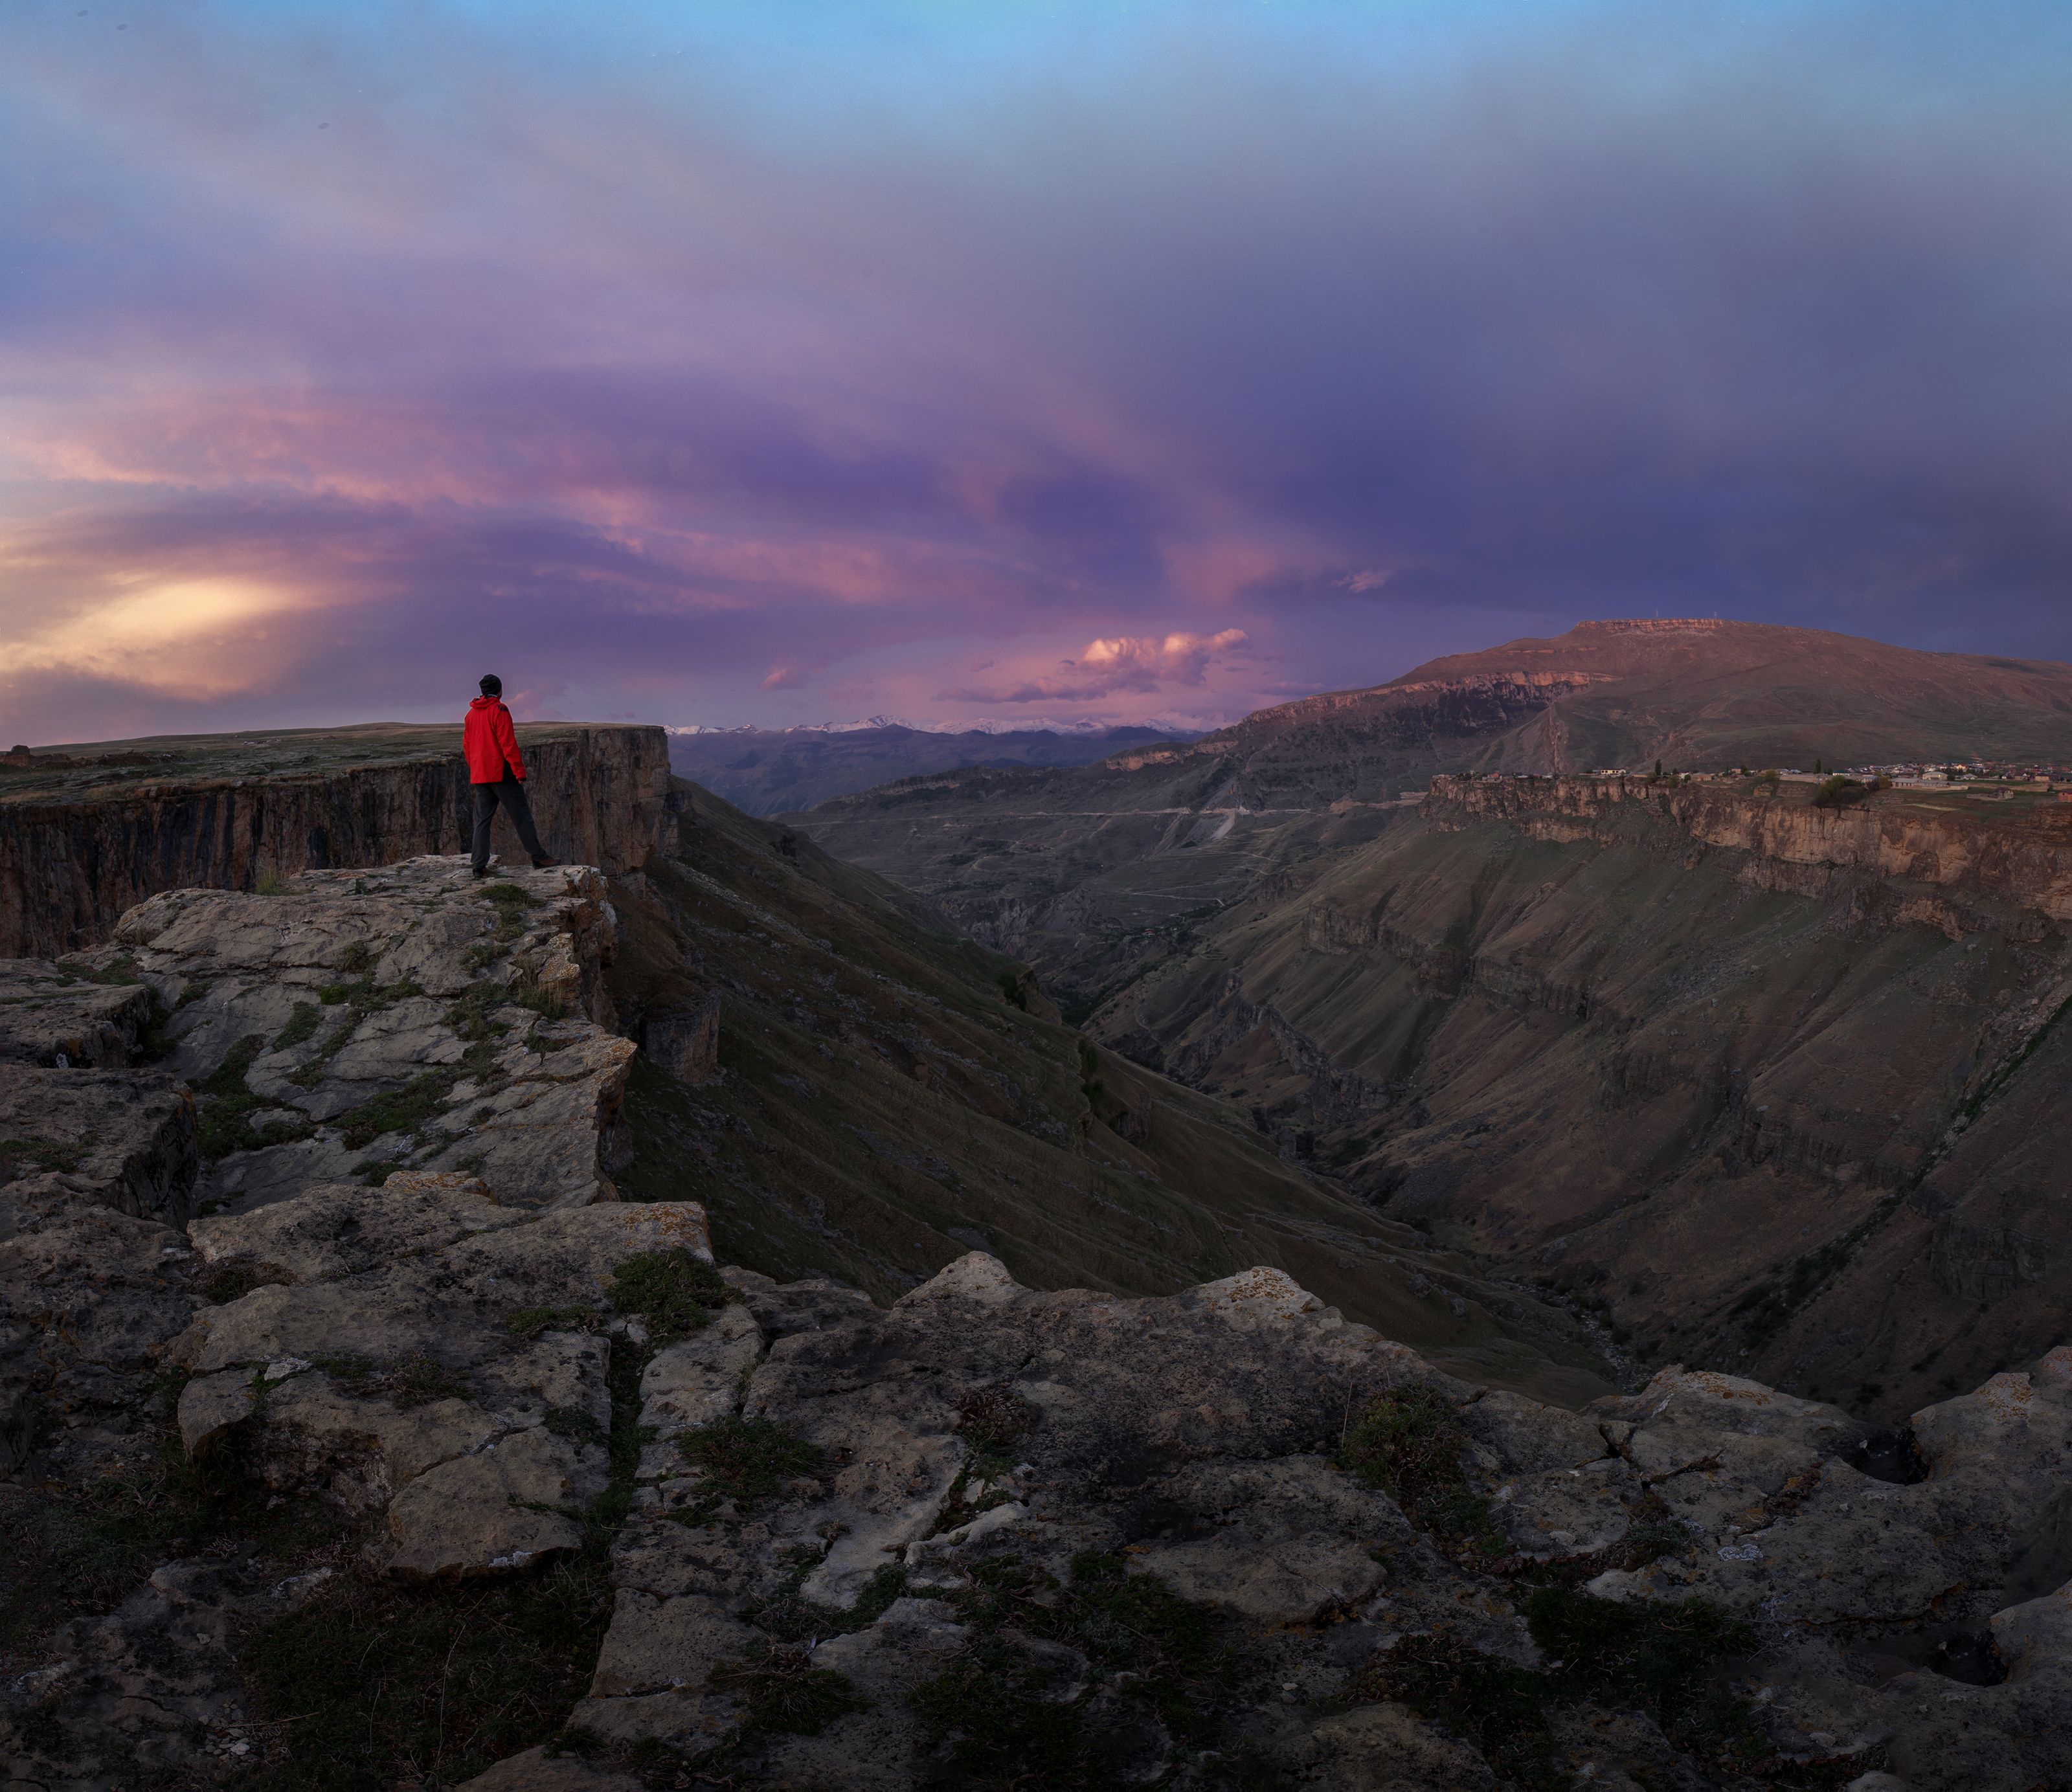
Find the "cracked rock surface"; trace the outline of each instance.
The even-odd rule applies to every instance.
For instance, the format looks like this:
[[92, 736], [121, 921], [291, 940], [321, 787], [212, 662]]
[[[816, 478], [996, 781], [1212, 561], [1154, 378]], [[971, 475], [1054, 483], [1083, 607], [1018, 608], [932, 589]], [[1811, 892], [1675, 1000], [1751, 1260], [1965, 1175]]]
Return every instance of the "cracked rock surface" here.
[[[1009, 1700], [1042, 1675], [1088, 1750], [1130, 1733], [1142, 1771], [1090, 1782], [1209, 1785], [1240, 1757], [1275, 1784], [1439, 1788], [1507, 1783], [1462, 1737], [1461, 1712], [1357, 1697], [1362, 1671], [1412, 1637], [1449, 1637], [1491, 1660], [1548, 1669], [1523, 1614], [1541, 1575], [1635, 1610], [1699, 1598], [1752, 1626], [1751, 1646], [1720, 1669], [1766, 1753], [1759, 1780], [1677, 1746], [1646, 1716], [1580, 1702], [1549, 1722], [1548, 1785], [1833, 1785], [1890, 1770], [1877, 1785], [2015, 1789], [2072, 1783], [2072, 1572], [2053, 1513], [2072, 1453], [2072, 1350], [1917, 1416], [1926, 1478], [1895, 1484], [1850, 1465], [1868, 1428], [1838, 1411], [1725, 1375], [1665, 1371], [1643, 1391], [1573, 1415], [1444, 1378], [1408, 1350], [1305, 1302], [1286, 1278], [1257, 1272], [1165, 1301], [1018, 1289], [994, 1260], [974, 1253], [889, 1309], [730, 1271], [761, 1342], [732, 1422], [773, 1424], [818, 1452], [817, 1464], [757, 1498], [712, 1501], [712, 1478], [695, 1469], [649, 1482], [614, 1554], [619, 1604], [578, 1724], [626, 1757], [643, 1742], [692, 1758], [732, 1741], [755, 1783], [954, 1784], [965, 1728], [930, 1720], [927, 1687], [990, 1661], [975, 1686]], [[1071, 1640], [992, 1621], [1000, 1585], [1028, 1580], [1065, 1605], [1089, 1560], [1150, 1580], [1201, 1611], [1228, 1653], [1195, 1733], [1132, 1696], [1130, 1670]], [[1477, 1568], [1337, 1461], [1348, 1413], [1414, 1387], [1456, 1408], [1468, 1484], [1486, 1500], [1507, 1553]], [[775, 1638], [801, 1641], [871, 1702], [813, 1736], [759, 1734], [736, 1669]], [[1983, 1685], [1934, 1671], [1938, 1644], [1971, 1631], [1989, 1635], [2006, 1678]], [[1643, 1530], [1654, 1538], [1643, 1566], [1616, 1566]], [[1012, 1411], [1011, 1437], [985, 1413]]]
[[624, 1149], [617, 1119], [634, 1046], [615, 1034], [603, 976], [615, 948], [615, 920], [602, 877], [585, 867], [507, 873], [487, 883], [471, 878], [465, 858], [427, 857], [376, 872], [302, 873], [272, 896], [195, 889], [157, 896], [121, 917], [113, 947], [80, 956], [142, 978], [169, 1010], [170, 1069], [202, 1090], [207, 1168], [199, 1194], [203, 1206], [254, 1205], [329, 1180], [370, 1177], [388, 1166], [471, 1170], [511, 1205], [574, 1205], [612, 1196], [609, 1173]]

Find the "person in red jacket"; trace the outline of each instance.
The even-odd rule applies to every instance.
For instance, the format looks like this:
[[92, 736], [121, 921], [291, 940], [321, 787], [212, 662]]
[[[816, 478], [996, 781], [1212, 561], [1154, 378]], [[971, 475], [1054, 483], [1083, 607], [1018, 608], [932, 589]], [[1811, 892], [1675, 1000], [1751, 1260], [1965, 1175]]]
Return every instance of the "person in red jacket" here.
[[471, 702], [464, 722], [463, 749], [469, 770], [473, 795], [472, 870], [477, 878], [486, 875], [490, 865], [491, 827], [500, 804], [536, 868], [547, 868], [561, 862], [549, 855], [540, 841], [524, 788], [525, 768], [508, 709], [501, 701], [501, 679], [491, 673], [480, 679], [481, 695]]

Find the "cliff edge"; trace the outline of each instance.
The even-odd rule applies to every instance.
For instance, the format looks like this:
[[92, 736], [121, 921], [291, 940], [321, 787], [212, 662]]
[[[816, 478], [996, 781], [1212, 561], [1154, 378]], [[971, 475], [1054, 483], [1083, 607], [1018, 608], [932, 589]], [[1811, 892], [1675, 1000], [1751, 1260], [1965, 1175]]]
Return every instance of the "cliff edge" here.
[[[175, 737], [0, 757], [0, 956], [53, 956], [103, 940], [124, 910], [163, 890], [202, 886], [249, 890], [303, 870], [383, 865], [420, 854], [465, 850], [471, 824], [459, 728], [376, 725], [348, 730], [283, 731], [247, 737]], [[666, 734], [660, 727], [528, 725], [517, 730], [528, 767], [528, 788], [543, 841], [554, 857], [614, 872], [638, 868], [656, 847], [665, 818], [668, 777]], [[516, 854], [507, 824], [498, 822], [499, 849]]]

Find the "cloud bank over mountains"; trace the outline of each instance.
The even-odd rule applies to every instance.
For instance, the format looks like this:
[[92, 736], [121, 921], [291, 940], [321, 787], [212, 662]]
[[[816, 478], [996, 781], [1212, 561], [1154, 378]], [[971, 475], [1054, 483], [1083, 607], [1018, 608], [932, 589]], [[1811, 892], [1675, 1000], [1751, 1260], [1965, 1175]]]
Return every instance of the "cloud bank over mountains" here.
[[1604, 614], [1713, 613], [1807, 622], [1922, 645], [2072, 656], [2072, 369], [2060, 350], [2072, 319], [2072, 16], [2046, 5], [1758, 4], [1711, 13], [1637, 5], [1412, 8], [769, 6], [210, 3], [115, 15], [18, 0], [0, 14], [0, 731], [15, 739], [446, 713], [491, 665], [531, 713], [774, 725], [883, 711], [944, 721], [1035, 704], [1209, 715], [1392, 676], [1424, 657]]

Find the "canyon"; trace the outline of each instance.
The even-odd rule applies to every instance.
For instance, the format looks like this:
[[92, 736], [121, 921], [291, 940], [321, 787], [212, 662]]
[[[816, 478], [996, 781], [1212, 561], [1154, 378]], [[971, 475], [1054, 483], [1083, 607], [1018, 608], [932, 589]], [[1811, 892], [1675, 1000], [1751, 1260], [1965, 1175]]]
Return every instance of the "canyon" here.
[[672, 730], [668, 742], [672, 770], [753, 816], [799, 809], [898, 779], [968, 767], [1075, 766], [1103, 759], [1124, 748], [1145, 746], [1170, 738], [1151, 727], [1127, 725], [1068, 734], [1042, 728], [988, 731], [923, 730], [890, 722], [841, 728]]
[[[0, 1737], [10, 1785], [40, 1788], [478, 1786], [483, 1792], [613, 1792], [701, 1785], [1815, 1788], [2016, 1792], [2070, 1782], [2072, 1319], [2057, 1138], [2072, 999], [2072, 804], [1718, 776], [1581, 775], [1571, 762], [1738, 748], [1754, 763], [1876, 744], [1884, 679], [1953, 750], [1966, 729], [2051, 757], [2065, 670], [1683, 623], [1589, 627], [1075, 768], [953, 770], [766, 820], [669, 774], [661, 730], [546, 725], [524, 737], [544, 828], [569, 866], [467, 876], [450, 731], [376, 729], [121, 743], [13, 756], [0, 789], [15, 943], [0, 969]], [[1840, 695], [1830, 716], [1775, 669], [1818, 650]]]
[[[1211, 1102], [1079, 1046], [1014, 967], [927, 930], [875, 882], [693, 791], [639, 870], [527, 869], [484, 884], [452, 856], [295, 874], [265, 891], [172, 889], [126, 911], [106, 943], [52, 960], [9, 960], [0, 1017], [0, 1377], [6, 1387], [1, 1757], [20, 1787], [467, 1785], [482, 1792], [619, 1792], [687, 1785], [1326, 1786], [2025, 1788], [2065, 1779], [2072, 1663], [2062, 1462], [2072, 1442], [2072, 1364], [2060, 1348], [1890, 1427], [1734, 1375], [1669, 1368], [1623, 1392], [1558, 1367], [1559, 1313], [1446, 1268], [1447, 1252], [1293, 1169]], [[901, 1223], [865, 1229], [838, 1173], [801, 1186], [773, 1135], [841, 1122], [883, 1087], [886, 1129], [837, 1172], [890, 1161], [874, 1195]], [[1275, 1239], [1322, 1278], [1365, 1225], [1356, 1317], [1256, 1254]], [[952, 1208], [987, 1232], [902, 1257], [900, 1231], [942, 1226]], [[987, 1111], [1010, 1103], [1013, 1176], [989, 1163]], [[1150, 1173], [1221, 1166], [1183, 1202]], [[1111, 1286], [1027, 1281], [1092, 1260]], [[1548, 1399], [1488, 1372], [1537, 1361]], [[1468, 1293], [1511, 1310], [1507, 1341]]]
[[1901, 809], [1815, 810], [1804, 797], [1577, 781], [1441, 781], [1378, 837], [1334, 852], [1231, 908], [1095, 1014], [1092, 1036], [1251, 1110], [1378, 1207], [1531, 1280], [1597, 1301], [1644, 1359], [1731, 1363], [1782, 1384], [1889, 1414], [2059, 1340], [2072, 1322], [2058, 1170], [2049, 1157], [2065, 1083], [2060, 1022], [2072, 989], [2059, 915], [2071, 840], [2049, 812], [2029, 824]]
[[1778, 764], [2016, 750], [2048, 760], [2072, 754], [2066, 668], [1922, 653], [1803, 630], [1691, 622], [1597, 624], [1432, 664], [1376, 689], [1300, 701], [1186, 746], [1127, 754], [1076, 772], [956, 773], [828, 803], [786, 824], [925, 894], [974, 937], [1031, 964], [1068, 1015], [1123, 1055], [1244, 1106], [1284, 1152], [1511, 1277], [1597, 1309], [1643, 1361], [1731, 1364], [1797, 1391], [1895, 1416], [2059, 1341], [2072, 1321], [2072, 1276], [2056, 1214], [2065, 1180], [2050, 1152], [2062, 1095], [2070, 807], [2029, 791], [1991, 802], [1950, 790], [1889, 789], [1823, 804], [1811, 784], [1679, 775], [1579, 776], [1581, 764]]

